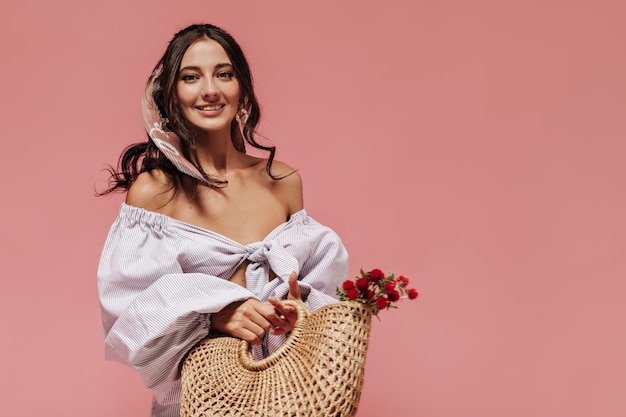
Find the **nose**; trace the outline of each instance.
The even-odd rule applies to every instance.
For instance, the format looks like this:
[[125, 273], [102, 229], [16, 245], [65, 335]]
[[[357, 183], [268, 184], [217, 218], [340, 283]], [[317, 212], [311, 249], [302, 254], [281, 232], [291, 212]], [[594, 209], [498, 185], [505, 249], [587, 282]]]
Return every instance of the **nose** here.
[[203, 97], [208, 98], [215, 99], [219, 97], [220, 91], [216, 84], [211, 78], [207, 79], [203, 86], [202, 92], [201, 93]]

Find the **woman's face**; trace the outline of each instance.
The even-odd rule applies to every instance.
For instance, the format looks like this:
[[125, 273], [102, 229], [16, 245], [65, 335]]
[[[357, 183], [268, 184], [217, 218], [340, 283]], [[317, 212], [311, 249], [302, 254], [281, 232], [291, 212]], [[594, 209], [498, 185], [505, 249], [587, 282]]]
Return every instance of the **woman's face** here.
[[204, 39], [195, 42], [189, 46], [182, 59], [176, 86], [176, 95], [178, 104], [184, 117], [198, 130], [210, 133], [230, 132], [230, 125], [237, 112], [241, 91], [231, 61], [221, 45], [214, 40]]

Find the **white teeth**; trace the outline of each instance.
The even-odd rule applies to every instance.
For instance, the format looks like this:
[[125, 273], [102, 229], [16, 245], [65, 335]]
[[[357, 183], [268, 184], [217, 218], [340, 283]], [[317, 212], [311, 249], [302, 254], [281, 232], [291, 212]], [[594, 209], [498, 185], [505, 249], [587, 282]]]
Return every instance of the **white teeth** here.
[[223, 107], [221, 106], [223, 105], [214, 105], [210, 106], [198, 107], [199, 110], [208, 111], [217, 110]]

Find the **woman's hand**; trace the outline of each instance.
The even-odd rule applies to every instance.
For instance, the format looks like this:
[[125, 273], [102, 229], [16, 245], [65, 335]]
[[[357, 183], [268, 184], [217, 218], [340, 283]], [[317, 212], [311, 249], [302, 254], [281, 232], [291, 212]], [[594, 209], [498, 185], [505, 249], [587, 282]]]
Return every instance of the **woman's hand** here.
[[248, 300], [231, 303], [219, 312], [211, 314], [211, 325], [214, 330], [226, 335], [242, 339], [252, 344], [261, 344], [263, 335], [271, 327], [282, 328], [290, 324], [285, 319], [280, 317], [274, 306], [269, 302], [264, 302], [254, 299], [248, 299]]
[[[253, 299], [231, 303], [219, 312], [211, 314], [211, 325], [213, 329], [222, 334], [242, 339], [252, 344], [261, 344], [263, 334], [271, 328], [270, 333], [276, 335], [284, 334], [292, 330], [297, 318], [297, 312], [295, 308], [284, 304], [275, 297], [266, 302]], [[301, 296], [296, 273], [291, 273], [289, 280], [289, 300], [301, 300]]]
[[[283, 304], [279, 299], [273, 297], [268, 300], [280, 314], [284, 320], [285, 324], [280, 326], [274, 326], [270, 331], [271, 334], [276, 335], [281, 335], [287, 333], [292, 330], [297, 319], [297, 311], [294, 307]], [[291, 300], [302, 301], [300, 290], [296, 273], [291, 273], [289, 280], [289, 290], [288, 299]]]

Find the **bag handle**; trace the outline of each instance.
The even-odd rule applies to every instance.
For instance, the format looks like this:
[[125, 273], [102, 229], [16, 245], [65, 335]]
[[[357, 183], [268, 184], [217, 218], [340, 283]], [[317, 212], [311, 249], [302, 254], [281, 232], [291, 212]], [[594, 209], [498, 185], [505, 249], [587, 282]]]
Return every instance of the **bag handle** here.
[[307, 307], [301, 301], [289, 300], [284, 300], [283, 305], [293, 306], [297, 312], [297, 318], [293, 328], [284, 343], [274, 352], [269, 356], [259, 360], [255, 359], [252, 354], [252, 348], [250, 344], [242, 339], [239, 348], [239, 354], [241, 363], [244, 368], [253, 371], [263, 370], [268, 368], [280, 361], [283, 357], [287, 356], [289, 350], [297, 344], [302, 332], [305, 323], [310, 313]]

